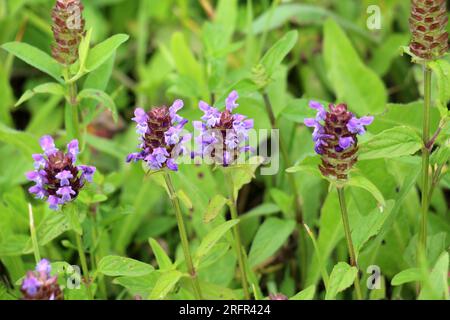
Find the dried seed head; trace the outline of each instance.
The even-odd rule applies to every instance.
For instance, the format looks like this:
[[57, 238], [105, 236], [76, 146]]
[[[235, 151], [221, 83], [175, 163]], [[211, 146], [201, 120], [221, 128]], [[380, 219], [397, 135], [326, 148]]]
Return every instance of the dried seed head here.
[[23, 296], [23, 300], [63, 300], [63, 294], [57, 282], [57, 276], [51, 276], [51, 266], [49, 261], [43, 258], [37, 265], [35, 270], [27, 272], [26, 276], [22, 282], [21, 289]]
[[57, 0], [57, 1], [52, 11], [52, 18], [53, 22], [52, 27], [55, 41], [52, 47], [52, 54], [54, 58], [62, 64], [66, 66], [72, 65], [78, 58], [78, 50], [81, 40], [85, 33], [85, 21], [82, 16], [82, 13], [84, 8], [80, 0]]
[[77, 166], [75, 165], [78, 153], [78, 141], [74, 140], [67, 145], [68, 152], [64, 153], [56, 148], [52, 137], [48, 136], [43, 136], [40, 141], [41, 146], [45, 154], [34, 154], [33, 158], [35, 162], [35, 170], [26, 174], [27, 179], [37, 183], [29, 189], [29, 192], [39, 199], [46, 199], [51, 209], [56, 210], [62, 205], [75, 199], [87, 181], [91, 182], [96, 169], [95, 167], [81, 165]]
[[446, 7], [446, 0], [411, 0], [411, 13], [409, 21], [412, 37], [410, 45], [410, 49], [413, 54], [425, 60], [431, 60], [441, 58], [448, 50], [448, 35], [447, 31], [448, 17]]
[[190, 138], [189, 134], [182, 135], [182, 131], [187, 121], [176, 113], [184, 106], [182, 100], [178, 100], [169, 108], [165, 106], [155, 108], [148, 112], [140, 108], [135, 110], [135, 116], [133, 119], [137, 124], [137, 131], [140, 135], [141, 144], [139, 146], [140, 152], [130, 154], [127, 158], [127, 162], [142, 160], [146, 162], [151, 170], [158, 170], [166, 167], [174, 171], [179, 170], [175, 160], [182, 154], [186, 152], [184, 145]]
[[373, 121], [373, 117], [367, 117], [357, 118], [347, 109], [347, 105], [343, 104], [334, 105], [330, 104], [328, 113], [320, 103], [311, 101], [309, 106], [317, 111], [316, 118], [305, 119], [305, 125], [314, 128], [313, 139], [315, 143], [315, 151], [322, 156], [322, 163], [319, 168], [323, 175], [329, 177], [340, 180], [347, 180], [348, 173], [357, 161], [358, 143], [357, 135], [361, 135], [365, 133], [365, 126], [370, 125]]

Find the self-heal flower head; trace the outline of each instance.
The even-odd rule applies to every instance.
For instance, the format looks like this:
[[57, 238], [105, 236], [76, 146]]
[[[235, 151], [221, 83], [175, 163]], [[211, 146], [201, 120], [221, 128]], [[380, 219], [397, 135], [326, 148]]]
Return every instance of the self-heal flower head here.
[[222, 112], [202, 101], [199, 103], [199, 107], [204, 113], [200, 121], [193, 122], [194, 128], [200, 132], [196, 139], [198, 150], [197, 154], [204, 158], [208, 158], [217, 164], [228, 166], [234, 163], [241, 154], [252, 150], [248, 144], [249, 136], [249, 130], [254, 127], [254, 123], [252, 119], [247, 119], [246, 115], [234, 114], [233, 111], [239, 106], [237, 102], [239, 97], [237, 91], [232, 91], [226, 99], [225, 104], [225, 110]]
[[315, 152], [322, 156], [322, 163], [319, 167], [323, 175], [335, 178], [341, 180], [347, 179], [348, 173], [357, 160], [358, 142], [357, 135], [363, 135], [366, 131], [366, 127], [372, 123], [374, 118], [369, 116], [358, 118], [348, 111], [347, 105], [343, 104], [334, 105], [330, 104], [328, 112], [325, 107], [316, 101], [310, 101], [310, 107], [318, 111], [315, 118], [307, 118], [304, 122], [306, 126], [314, 128], [313, 135], [313, 140], [315, 144]]
[[28, 271], [25, 277], [22, 282], [20, 289], [22, 293], [24, 300], [63, 300], [63, 295], [61, 289], [58, 284], [57, 280], [57, 276], [51, 276], [51, 265], [49, 261], [43, 258], [37, 265], [34, 271]]
[[46, 199], [49, 206], [52, 210], [57, 210], [63, 205], [75, 199], [85, 184], [86, 181], [91, 182], [96, 169], [90, 166], [76, 166], [76, 162], [79, 151], [78, 140], [73, 140], [67, 146], [67, 153], [64, 153], [56, 148], [53, 138], [50, 136], [45, 136], [40, 139], [40, 144], [45, 154], [33, 154], [35, 171], [26, 172], [26, 178], [35, 183], [28, 191], [38, 199]]
[[142, 108], [137, 108], [134, 113], [135, 117], [131, 119], [136, 122], [137, 133], [140, 135], [140, 152], [130, 154], [127, 158], [127, 162], [145, 161], [150, 170], [159, 170], [165, 168], [175, 171], [179, 170], [176, 161], [178, 157], [186, 153], [185, 143], [192, 137], [188, 134], [183, 134], [183, 129], [188, 121], [180, 116], [177, 112], [183, 108], [183, 100], [176, 100], [170, 108], [166, 106], [155, 108], [146, 113]]

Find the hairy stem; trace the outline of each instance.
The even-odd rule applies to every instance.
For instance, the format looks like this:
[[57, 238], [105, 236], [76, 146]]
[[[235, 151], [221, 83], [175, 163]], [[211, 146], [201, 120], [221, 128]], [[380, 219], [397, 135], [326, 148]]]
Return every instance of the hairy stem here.
[[86, 284], [86, 288], [89, 300], [93, 300], [94, 299], [90, 286], [91, 285], [88, 266], [86, 256], [83, 248], [81, 236], [76, 232], [74, 232], [75, 234], [76, 241], [78, 253], [82, 269]]
[[77, 139], [82, 146], [80, 127], [79, 123], [80, 119], [79, 118], [79, 114], [77, 96], [77, 86], [75, 82], [67, 81], [70, 77], [70, 73], [67, 69], [64, 76], [66, 80], [67, 90], [66, 99], [65, 122], [65, 126], [69, 139]]
[[418, 253], [426, 254], [427, 238], [427, 220], [429, 205], [429, 165], [430, 151], [427, 147], [430, 136], [430, 118], [431, 96], [431, 78], [432, 72], [430, 68], [424, 66], [424, 103], [423, 126], [423, 140], [422, 163], [422, 182], [421, 217], [419, 237], [418, 248]]
[[352, 239], [346, 203], [345, 199], [344, 188], [339, 186], [337, 189], [341, 209], [342, 217], [347, 245], [350, 258], [350, 264], [358, 269], [358, 273], [355, 279], [354, 284], [358, 300], [362, 300], [363, 298], [359, 281], [359, 270], [356, 259], [356, 256]]
[[183, 214], [182, 214], [180, 205], [169, 173], [165, 172], [164, 174], [165, 180], [175, 212], [180, 236], [183, 250], [189, 274], [190, 274], [192, 282], [195, 298], [202, 301], [202, 296], [200, 287], [195, 269], [193, 264], [191, 255], [190, 250], [188, 238], [184, 222]]
[[[238, 255], [238, 259], [241, 276], [242, 286], [244, 291], [244, 295], [246, 300], [250, 300], [251, 298], [249, 290], [247, 273], [246, 272], [246, 266], [242, 243], [240, 233], [239, 223], [233, 227], [233, 233], [237, 255]], [[234, 185], [232, 177], [229, 172], [225, 172], [225, 175], [228, 181], [230, 188], [230, 197], [231, 203], [229, 204], [231, 216], [232, 219], [238, 219], [238, 215], [237, 208], [236, 204], [237, 200], [234, 195]]]

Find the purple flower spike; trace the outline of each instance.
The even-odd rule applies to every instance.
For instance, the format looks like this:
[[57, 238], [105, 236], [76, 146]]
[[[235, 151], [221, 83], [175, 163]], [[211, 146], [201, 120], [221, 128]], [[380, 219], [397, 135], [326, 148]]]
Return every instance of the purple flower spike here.
[[58, 280], [57, 276], [52, 277], [50, 273], [51, 273], [51, 266], [49, 261], [43, 258], [37, 265], [34, 271], [28, 271], [25, 277], [22, 282], [20, 289], [23, 295], [23, 300], [63, 300], [63, 295], [61, 289], [58, 284]]
[[28, 180], [35, 182], [35, 185], [29, 188], [29, 192], [37, 198], [42, 200], [46, 199], [49, 206], [52, 210], [57, 210], [66, 203], [75, 199], [87, 181], [92, 182], [92, 176], [95, 171], [95, 167], [79, 166], [75, 165], [79, 151], [79, 144], [77, 140], [71, 141], [67, 146], [67, 153], [64, 153], [56, 148], [53, 139], [49, 136], [45, 136], [40, 139], [40, 143], [44, 151], [44, 154], [34, 154], [33, 158], [35, 162], [35, 170], [26, 174]]
[[165, 168], [175, 171], [178, 169], [176, 162], [177, 158], [187, 152], [186, 148], [184, 145], [191, 137], [187, 134], [183, 134], [183, 129], [188, 121], [176, 113], [181, 110], [184, 104], [182, 100], [176, 100], [169, 108], [165, 106], [156, 108], [146, 113], [143, 109], [136, 109], [134, 121], [137, 122], [137, 132], [140, 136], [141, 143], [139, 145], [140, 151], [128, 155], [126, 161], [129, 162], [145, 161], [151, 170], [159, 170]]
[[217, 109], [208, 105], [204, 102], [200, 102], [199, 106], [200, 110], [204, 112], [203, 121], [197, 121], [193, 122], [194, 128], [200, 132], [199, 136], [195, 139], [198, 150], [196, 154], [204, 158], [210, 158], [214, 163], [226, 166], [233, 164], [238, 158], [241, 153], [251, 152], [251, 148], [248, 146], [249, 132], [254, 126], [254, 121], [243, 115], [231, 113], [238, 105], [237, 100], [239, 96], [237, 92], [233, 90], [227, 98], [225, 111], [221, 112]]
[[357, 161], [358, 142], [357, 135], [361, 135], [365, 133], [365, 126], [369, 125], [373, 122], [374, 118], [369, 116], [358, 119], [347, 109], [347, 105], [343, 104], [334, 105], [330, 103], [329, 112], [325, 110], [324, 106], [317, 102], [311, 101], [309, 106], [317, 111], [316, 118], [309, 118], [304, 120], [305, 125], [314, 129], [312, 136], [315, 144], [314, 149], [317, 154], [321, 155], [322, 159], [322, 163], [319, 168], [324, 176], [328, 176], [340, 180], [347, 180], [348, 173]]

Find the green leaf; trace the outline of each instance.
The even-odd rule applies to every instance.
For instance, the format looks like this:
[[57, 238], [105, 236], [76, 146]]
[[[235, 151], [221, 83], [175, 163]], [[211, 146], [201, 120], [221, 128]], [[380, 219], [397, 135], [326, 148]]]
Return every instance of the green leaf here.
[[433, 61], [429, 63], [429, 67], [433, 70], [435, 74], [437, 79], [438, 89], [438, 98], [437, 104], [441, 113], [441, 117], [445, 117], [448, 113], [447, 104], [450, 99], [450, 64], [447, 60], [439, 60]]
[[234, 191], [234, 197], [237, 198], [238, 194], [242, 187], [251, 182], [254, 177], [255, 179], [255, 173], [257, 169], [265, 160], [261, 157], [257, 156], [249, 159], [248, 163], [240, 165], [233, 166], [228, 168], [224, 168], [224, 170], [230, 170], [232, 175]]
[[391, 281], [391, 285], [396, 286], [398, 286], [407, 283], [420, 281], [422, 278], [421, 273], [419, 268], [411, 268], [402, 271], [394, 276]]
[[218, 215], [221, 211], [223, 207], [227, 204], [228, 200], [228, 199], [218, 194], [213, 197], [208, 205], [208, 207], [205, 214], [203, 219], [204, 223], [208, 223], [214, 220]]
[[302, 291], [298, 293], [289, 299], [290, 300], [313, 300], [315, 293], [316, 289], [314, 285], [311, 285]]
[[361, 218], [353, 223], [354, 227], [352, 229], [352, 236], [357, 257], [361, 251], [363, 247], [370, 239], [378, 234], [386, 221], [390, 216], [395, 203], [396, 202], [392, 200], [388, 200], [382, 209], [378, 208], [378, 207], [374, 209], [366, 215], [359, 217]]
[[444, 251], [439, 258], [429, 276], [428, 279], [423, 286], [418, 298], [420, 300], [432, 300], [443, 299], [448, 300], [448, 282], [449, 260], [449, 253]]
[[403, 126], [398, 126], [384, 131], [372, 137], [367, 141], [360, 144], [360, 154], [359, 159], [363, 160], [385, 158], [393, 158], [410, 155], [414, 154], [422, 148], [422, 141], [419, 135], [414, 130], [409, 127]]
[[29, 100], [37, 94], [45, 94], [45, 93], [57, 96], [64, 96], [65, 92], [64, 87], [61, 85], [57, 83], [44, 83], [46, 84], [39, 85], [33, 89], [29, 90], [28, 90], [21, 96], [19, 100], [15, 105], [15, 107], [17, 107]]
[[166, 272], [162, 273], [160, 277], [157, 281], [150, 295], [149, 295], [148, 299], [153, 300], [159, 300], [164, 299], [167, 295], [175, 286], [182, 277], [182, 273], [176, 270]]
[[78, 100], [81, 101], [84, 99], [93, 99], [97, 101], [104, 107], [105, 107], [111, 111], [114, 121], [117, 122], [118, 120], [118, 115], [116, 106], [114, 101], [108, 94], [103, 91], [95, 89], [83, 89], [78, 95]]
[[75, 203], [71, 203], [63, 207], [63, 214], [65, 214], [70, 225], [70, 228], [80, 235], [84, 234], [83, 233], [83, 230], [81, 225], [81, 221], [82, 219], [79, 215], [78, 209], [76, 204]]
[[270, 77], [279, 66], [285, 58], [293, 48], [297, 42], [298, 38], [298, 31], [294, 30], [287, 33], [271, 47], [263, 57], [260, 62], [265, 68], [267, 75]]
[[384, 207], [386, 206], [386, 203], [384, 198], [382, 194], [376, 186], [369, 180], [365, 177], [361, 175], [352, 175], [350, 179], [347, 182], [348, 185], [355, 187], [363, 188], [364, 189], [371, 193], [373, 197], [377, 200], [378, 203]]
[[26, 132], [18, 131], [10, 128], [1, 123], [0, 124], [0, 141], [18, 148], [19, 149], [24, 152], [25, 155], [30, 156], [31, 154], [39, 152], [40, 148], [38, 143], [38, 139], [32, 135]]
[[387, 92], [384, 84], [377, 74], [366, 66], [356, 52], [346, 35], [335, 21], [329, 19], [324, 26], [324, 57], [329, 80], [337, 95], [337, 100], [342, 101], [346, 101], [349, 105], [351, 110], [360, 115], [379, 113], [383, 111], [387, 102]]
[[265, 261], [278, 251], [294, 230], [296, 223], [292, 220], [282, 220], [278, 218], [268, 218], [259, 228], [253, 241], [249, 255], [249, 263], [250, 267], [255, 267]]
[[98, 272], [108, 276], [142, 276], [150, 273], [155, 270], [151, 265], [132, 259], [124, 257], [110, 255], [105, 257], [100, 260], [98, 267]]
[[25, 43], [19, 42], [10, 42], [2, 45], [1, 47], [5, 50], [14, 55], [28, 64], [51, 76], [56, 80], [62, 84], [62, 68], [60, 64], [50, 56], [46, 53], [35, 47]]
[[213, 229], [202, 239], [201, 243], [196, 252], [196, 256], [199, 261], [208, 254], [217, 242], [224, 236], [226, 232], [238, 223], [239, 223], [239, 220], [229, 220]]
[[337, 294], [343, 291], [352, 285], [356, 277], [358, 272], [356, 267], [352, 267], [344, 262], [340, 262], [335, 265], [331, 273], [330, 277], [328, 290], [325, 297], [326, 300], [331, 300], [335, 299]]
[[129, 291], [131, 295], [135, 296], [138, 295], [143, 297], [147, 297], [153, 289], [159, 277], [157, 272], [153, 272], [147, 275], [135, 277], [118, 277], [113, 280], [113, 283], [120, 285], [124, 287]]
[[293, 200], [293, 196], [288, 194], [280, 189], [273, 188], [269, 190], [269, 192], [271, 197], [282, 211], [286, 217], [291, 217], [292, 219]]
[[95, 70], [106, 62], [116, 51], [119, 47], [121, 45], [129, 39], [129, 36], [125, 34], [117, 34], [97, 45], [89, 51], [89, 53], [85, 63], [86, 67], [86, 71], [91, 72]]
[[40, 224], [37, 229], [37, 234], [38, 242], [41, 247], [45, 245], [63, 233], [71, 229], [71, 225], [67, 215], [60, 212], [54, 214], [48, 215]]
[[169, 270], [173, 268], [173, 264], [171, 260], [168, 256], [166, 252], [164, 250], [156, 240], [150, 237], [149, 242], [149, 243], [155, 256], [160, 270]]

